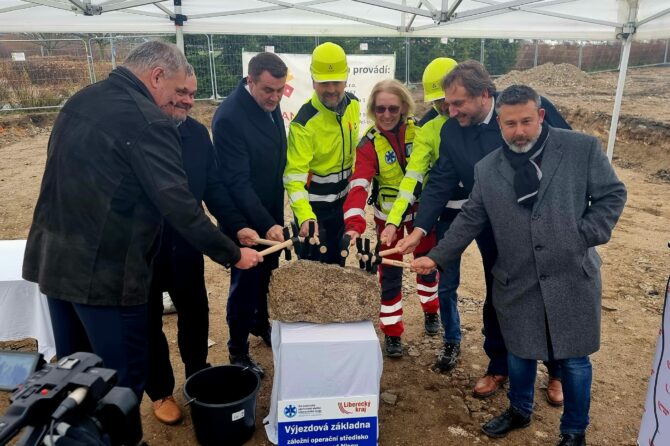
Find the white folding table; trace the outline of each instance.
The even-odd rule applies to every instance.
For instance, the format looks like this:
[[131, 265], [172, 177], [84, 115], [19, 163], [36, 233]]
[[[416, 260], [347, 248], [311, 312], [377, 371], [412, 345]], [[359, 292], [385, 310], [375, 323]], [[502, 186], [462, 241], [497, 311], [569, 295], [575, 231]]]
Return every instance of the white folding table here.
[[44, 355], [45, 360], [50, 361], [56, 354], [55, 342], [46, 297], [40, 292], [37, 284], [23, 280], [21, 274], [26, 240], [1, 240], [0, 245], [0, 341], [8, 341], [29, 338], [37, 338], [38, 346], [38, 351]]

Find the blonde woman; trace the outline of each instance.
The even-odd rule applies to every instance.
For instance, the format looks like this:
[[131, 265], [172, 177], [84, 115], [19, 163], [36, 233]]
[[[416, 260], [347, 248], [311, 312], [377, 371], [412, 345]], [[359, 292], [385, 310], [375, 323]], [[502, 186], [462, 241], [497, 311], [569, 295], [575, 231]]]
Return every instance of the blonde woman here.
[[[367, 104], [367, 115], [375, 123], [367, 131], [357, 147], [354, 171], [350, 179], [350, 190], [344, 205], [345, 231], [353, 240], [364, 232], [366, 225], [364, 208], [368, 198], [368, 188], [373, 183], [371, 201], [374, 207], [374, 217], [378, 238], [385, 227], [387, 217], [397, 196], [412, 150], [412, 145], [418, 129], [413, 119], [414, 103], [408, 90], [399, 81], [390, 79], [378, 82], [373, 89]], [[404, 330], [402, 319], [402, 269], [394, 266], [379, 265], [379, 279], [381, 286], [380, 328], [385, 335], [385, 354], [390, 357], [402, 357], [401, 336]], [[429, 335], [439, 334], [439, 326], [436, 272], [426, 275], [417, 275], [417, 289], [426, 320], [426, 330]], [[411, 233], [413, 216], [417, 206], [410, 206], [396, 234], [396, 239], [383, 249], [393, 247], [398, 240], [402, 239], [406, 230]], [[431, 233], [416, 250], [416, 257], [426, 254], [435, 244], [435, 235]], [[386, 258], [401, 260], [401, 255], [391, 255]]]

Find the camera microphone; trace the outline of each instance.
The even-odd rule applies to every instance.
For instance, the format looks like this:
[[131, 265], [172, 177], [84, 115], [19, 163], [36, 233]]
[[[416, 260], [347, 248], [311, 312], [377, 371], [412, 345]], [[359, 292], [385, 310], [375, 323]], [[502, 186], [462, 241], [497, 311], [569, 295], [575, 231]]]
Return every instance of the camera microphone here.
[[69, 394], [57, 408], [52, 415], [52, 419], [57, 420], [59, 419], [68, 412], [76, 407], [82, 403], [88, 393], [88, 389], [85, 387], [78, 387]]

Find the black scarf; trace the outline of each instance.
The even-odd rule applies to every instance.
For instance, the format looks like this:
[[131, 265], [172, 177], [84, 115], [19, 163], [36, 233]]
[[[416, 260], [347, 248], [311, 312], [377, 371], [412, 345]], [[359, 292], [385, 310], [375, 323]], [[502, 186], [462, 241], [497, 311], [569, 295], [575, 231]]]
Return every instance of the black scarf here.
[[522, 153], [515, 152], [503, 141], [503, 152], [508, 161], [515, 172], [514, 181], [514, 186], [518, 203], [524, 206], [531, 207], [537, 198], [542, 173], [540, 167], [544, 148], [548, 134], [548, 125], [544, 121], [539, 138], [528, 152]]

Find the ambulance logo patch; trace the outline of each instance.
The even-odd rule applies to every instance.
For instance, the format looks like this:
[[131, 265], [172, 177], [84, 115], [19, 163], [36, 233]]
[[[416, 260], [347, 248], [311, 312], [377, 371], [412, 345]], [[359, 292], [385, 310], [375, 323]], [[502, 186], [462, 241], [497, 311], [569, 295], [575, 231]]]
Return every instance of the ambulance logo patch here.
[[388, 150], [385, 155], [385, 160], [388, 165], [395, 163], [397, 159], [395, 152], [392, 150]]

